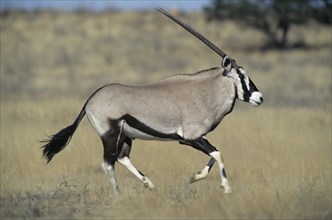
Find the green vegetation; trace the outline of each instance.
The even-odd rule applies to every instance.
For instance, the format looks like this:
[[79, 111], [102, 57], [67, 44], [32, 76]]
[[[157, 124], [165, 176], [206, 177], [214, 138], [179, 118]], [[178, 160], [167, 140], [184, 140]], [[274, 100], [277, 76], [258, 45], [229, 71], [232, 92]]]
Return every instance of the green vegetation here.
[[288, 34], [294, 24], [304, 24], [312, 20], [328, 25], [332, 25], [332, 2], [329, 0], [290, 0], [284, 1], [276, 0], [243, 0], [239, 1], [225, 0], [211, 0], [210, 6], [206, 7], [205, 10], [208, 20], [215, 19], [219, 20], [226, 19], [233, 19], [244, 26], [249, 26], [255, 28], [265, 34], [267, 39], [267, 45], [263, 46], [273, 47], [281, 49], [287, 48], [291, 46], [296, 47], [304, 47], [305, 45], [300, 41], [293, 45], [288, 45]]

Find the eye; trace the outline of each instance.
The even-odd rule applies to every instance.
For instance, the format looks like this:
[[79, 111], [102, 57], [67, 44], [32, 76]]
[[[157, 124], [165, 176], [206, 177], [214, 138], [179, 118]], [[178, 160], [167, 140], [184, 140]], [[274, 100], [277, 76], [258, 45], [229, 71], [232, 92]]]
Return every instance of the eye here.
[[222, 61], [222, 66], [228, 73], [231, 69], [231, 61], [229, 57], [227, 56], [225, 56]]

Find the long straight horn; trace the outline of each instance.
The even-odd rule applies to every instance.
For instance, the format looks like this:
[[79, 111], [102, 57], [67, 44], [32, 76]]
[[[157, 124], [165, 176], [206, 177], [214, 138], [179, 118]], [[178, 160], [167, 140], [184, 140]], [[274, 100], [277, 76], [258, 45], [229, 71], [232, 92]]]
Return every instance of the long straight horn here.
[[193, 35], [204, 43], [210, 48], [222, 57], [224, 58], [226, 55], [224, 52], [211, 42], [198, 32], [188, 25], [182, 21], [174, 17], [167, 12], [161, 8], [156, 8], [159, 12], [163, 14], [175, 22]]

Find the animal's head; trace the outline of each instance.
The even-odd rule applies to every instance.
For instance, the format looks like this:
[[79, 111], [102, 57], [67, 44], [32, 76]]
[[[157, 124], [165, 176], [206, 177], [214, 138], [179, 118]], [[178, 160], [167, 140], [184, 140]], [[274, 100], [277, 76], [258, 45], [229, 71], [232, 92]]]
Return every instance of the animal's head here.
[[263, 97], [255, 85], [246, 73], [246, 72], [242, 67], [237, 65], [234, 59], [232, 59], [225, 55], [222, 60], [221, 64], [224, 69], [224, 75], [231, 78], [233, 80], [236, 90], [236, 92], [237, 98], [241, 100], [246, 102], [250, 102], [252, 105], [257, 106], [261, 105], [263, 102]]
[[174, 17], [164, 10], [160, 8], [156, 9], [169, 18], [189, 32], [200, 40], [204, 43], [210, 48], [222, 57], [221, 65], [224, 70], [224, 76], [229, 77], [233, 80], [236, 90], [236, 94], [238, 99], [248, 102], [255, 106], [260, 106], [263, 102], [263, 97], [262, 95], [248, 76], [245, 71], [242, 67], [237, 65], [234, 59], [232, 59], [226, 55], [223, 51], [198, 32], [182, 21]]

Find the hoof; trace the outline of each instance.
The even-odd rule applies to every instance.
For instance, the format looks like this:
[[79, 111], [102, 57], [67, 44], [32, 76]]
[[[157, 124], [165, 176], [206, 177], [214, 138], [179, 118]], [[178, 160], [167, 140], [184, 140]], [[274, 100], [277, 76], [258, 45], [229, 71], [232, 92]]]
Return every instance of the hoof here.
[[157, 189], [155, 187], [151, 187], [145, 184], [144, 183], [144, 187], [147, 191], [148, 190], [152, 192], [153, 192]]
[[224, 187], [224, 194], [228, 194], [232, 193], [232, 191], [230, 187], [229, 186], [225, 187], [222, 186], [223, 189]]
[[206, 178], [208, 174], [208, 169], [205, 168], [201, 171], [197, 172], [192, 175], [189, 181], [191, 183], [193, 183]]
[[144, 185], [144, 187], [152, 191], [156, 188], [155, 187], [153, 183], [149, 180], [145, 180]]
[[190, 183], [188, 184], [191, 184], [197, 181], [196, 178], [195, 174], [191, 176], [188, 182]]
[[114, 195], [120, 195], [121, 193], [118, 187], [114, 189], [113, 190]]

